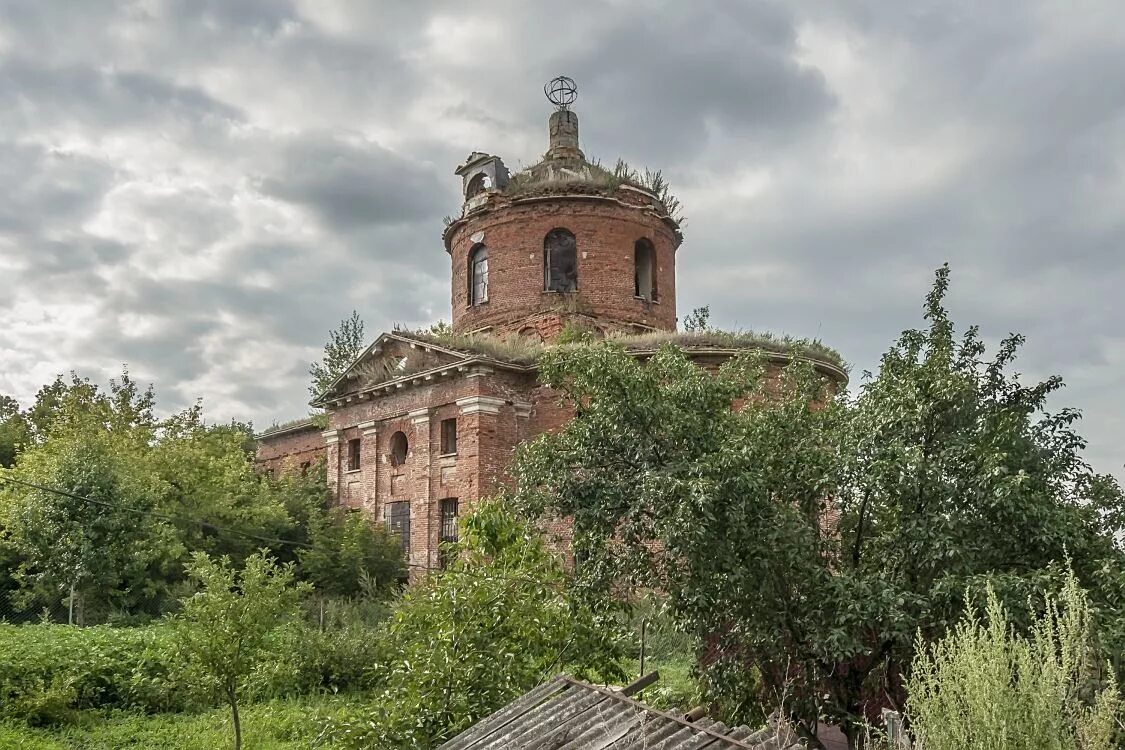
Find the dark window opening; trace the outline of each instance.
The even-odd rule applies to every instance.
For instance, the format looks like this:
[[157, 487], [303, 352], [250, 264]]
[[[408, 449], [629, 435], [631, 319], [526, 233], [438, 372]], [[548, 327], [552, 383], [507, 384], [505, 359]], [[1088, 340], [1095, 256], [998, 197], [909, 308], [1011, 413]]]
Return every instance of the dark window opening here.
[[405, 463], [408, 453], [408, 441], [406, 436], [403, 432], [399, 431], [393, 434], [390, 441], [390, 461], [393, 466], [401, 466]]
[[444, 455], [457, 454], [457, 418], [449, 418], [441, 421], [441, 438], [440, 452]]
[[469, 254], [469, 293], [470, 305], [476, 305], [488, 301], [488, 249], [483, 245], [476, 245]]
[[410, 551], [410, 503], [406, 501], [387, 503], [384, 507], [384, 521], [391, 534], [400, 541], [404, 558], [408, 558]]
[[307, 475], [311, 467], [311, 462], [306, 461], [301, 463], [300, 468], [300, 472], [303, 477]]
[[447, 567], [449, 560], [449, 551], [443, 547], [446, 544], [458, 542], [458, 529], [457, 525], [458, 511], [458, 500], [454, 497], [440, 500], [439, 508], [440, 518], [440, 540], [443, 544], [439, 554], [441, 568]]
[[653, 245], [648, 239], [643, 238], [635, 241], [635, 296], [651, 301], [657, 301], [657, 280], [655, 252]]
[[544, 289], [548, 291], [570, 292], [578, 290], [578, 274], [576, 238], [569, 230], [559, 228], [550, 231], [546, 236], [544, 242]]
[[360, 469], [361, 449], [361, 443], [360, 439], [353, 439], [348, 441], [347, 468], [348, 471], [354, 471]]

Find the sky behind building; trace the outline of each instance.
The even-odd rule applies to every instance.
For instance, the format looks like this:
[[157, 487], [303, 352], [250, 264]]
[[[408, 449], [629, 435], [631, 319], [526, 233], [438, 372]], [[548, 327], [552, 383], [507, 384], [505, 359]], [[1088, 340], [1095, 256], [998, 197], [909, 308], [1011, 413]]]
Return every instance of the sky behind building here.
[[155, 383], [161, 408], [173, 411], [201, 398], [211, 419], [251, 419], [259, 426], [304, 413], [309, 362], [317, 357], [329, 329], [357, 308], [372, 335], [397, 323], [413, 327], [449, 317], [449, 260], [441, 245], [442, 216], [459, 211], [459, 181], [451, 171], [472, 149], [500, 154], [512, 169], [537, 161], [547, 142], [543, 81], [563, 73], [578, 80], [583, 149], [589, 157], [664, 170], [688, 216], [677, 271], [680, 314], [709, 303], [716, 324], [822, 338], [852, 363], [854, 388], [902, 328], [920, 325], [921, 303], [941, 262], [952, 264], [951, 312], [961, 327], [976, 323], [991, 344], [1013, 330], [1028, 336], [1017, 367], [1030, 380], [1061, 373], [1069, 385], [1052, 404], [1082, 408], [1094, 467], [1125, 476], [1125, 298], [1125, 4], [1020, 0], [993, 2], [728, 2], [418, 3], [327, 0], [140, 0], [133, 2], [0, 1], [0, 316], [0, 391], [28, 404], [39, 386], [69, 369], [103, 382], [126, 363], [136, 378]]

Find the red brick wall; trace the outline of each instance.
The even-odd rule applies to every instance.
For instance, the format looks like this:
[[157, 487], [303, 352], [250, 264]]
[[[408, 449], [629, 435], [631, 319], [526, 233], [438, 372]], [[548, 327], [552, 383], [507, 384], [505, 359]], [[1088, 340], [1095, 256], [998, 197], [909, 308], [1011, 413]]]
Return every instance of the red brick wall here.
[[[584, 195], [580, 197], [545, 197], [521, 202], [501, 201], [470, 217], [450, 234], [453, 327], [465, 332], [491, 327], [493, 334], [505, 335], [530, 325], [550, 339], [567, 316], [576, 313], [598, 318], [608, 327], [638, 326], [670, 330], [676, 327], [675, 255], [678, 239], [674, 231], [650, 210], [629, 206], [611, 198]], [[548, 231], [562, 227], [576, 235], [579, 291], [570, 293], [543, 291], [543, 242]], [[634, 296], [634, 242], [648, 237], [656, 251], [658, 301], [652, 302]], [[480, 241], [489, 251], [489, 289], [487, 302], [469, 306], [469, 252]]]
[[[328, 482], [342, 505], [365, 510], [373, 519], [383, 521], [387, 502], [410, 502], [411, 518], [409, 561], [414, 575], [439, 564], [440, 500], [456, 497], [461, 515], [470, 510], [480, 499], [491, 494], [501, 481], [516, 444], [528, 434], [528, 400], [534, 385], [534, 375], [500, 372], [452, 374], [449, 379], [410, 387], [367, 401], [345, 405], [330, 414], [326, 440], [336, 442], [329, 447]], [[441, 420], [457, 418], [457, 452], [451, 456], [441, 454]], [[402, 467], [394, 467], [389, 457], [392, 435], [400, 430], [407, 435], [410, 450]], [[361, 439], [360, 469], [347, 470], [347, 440]]]
[[256, 457], [256, 463], [259, 469], [275, 475], [297, 471], [305, 464], [312, 465], [326, 457], [326, 449], [324, 439], [321, 434], [321, 428], [314, 425], [297, 430], [286, 431], [276, 435], [269, 435], [259, 438]]

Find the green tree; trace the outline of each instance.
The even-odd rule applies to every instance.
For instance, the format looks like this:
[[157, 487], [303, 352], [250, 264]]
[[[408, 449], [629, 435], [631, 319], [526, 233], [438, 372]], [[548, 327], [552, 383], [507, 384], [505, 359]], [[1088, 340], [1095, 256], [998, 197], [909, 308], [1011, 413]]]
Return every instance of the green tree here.
[[685, 331], [694, 333], [711, 330], [710, 319], [710, 306], [702, 306], [695, 309], [685, 317], [682, 324]]
[[376, 698], [374, 710], [330, 726], [330, 734], [346, 746], [369, 748], [429, 748], [437, 745], [565, 667], [580, 674], [596, 673], [608, 679], [622, 679], [622, 650], [615, 623], [603, 612], [598, 612], [571, 598], [565, 571], [534, 527], [517, 519], [498, 502], [484, 504], [462, 521], [462, 535], [454, 562], [444, 571], [409, 587], [381, 634], [388, 656], [375, 670], [386, 689]]
[[215, 562], [202, 552], [196, 552], [187, 568], [188, 576], [199, 586], [199, 590], [182, 601], [182, 610], [173, 620], [176, 634], [189, 678], [201, 687], [221, 697], [231, 709], [235, 750], [240, 750], [242, 736], [238, 705], [240, 688], [253, 669], [271, 656], [267, 646], [278, 629], [297, 617], [299, 597], [308, 586], [294, 583], [292, 565], [279, 566], [264, 554], [254, 554], [247, 558], [241, 572], [235, 571], [227, 557]]
[[323, 393], [328, 387], [364, 350], [364, 323], [354, 309], [351, 316], [341, 321], [338, 327], [330, 331], [321, 361], [312, 363], [309, 370], [312, 380], [309, 389], [311, 395], [314, 399]]
[[50, 440], [22, 454], [11, 477], [36, 487], [6, 481], [0, 505], [0, 523], [5, 531], [5, 544], [21, 556], [16, 576], [26, 587], [24, 603], [38, 599], [49, 603], [63, 595], [69, 604], [68, 621], [75, 622], [75, 605], [82, 604], [77, 616], [81, 622], [91, 607], [104, 615], [107, 610], [130, 611], [160, 594], [164, 572], [182, 551], [174, 531], [158, 517], [147, 515], [153, 511], [155, 486], [148, 475], [136, 469], [133, 453], [115, 436], [99, 428], [77, 422], [63, 429], [55, 429]]
[[908, 684], [907, 714], [915, 739], [928, 750], [961, 750], [967, 747], [982, 750], [1109, 750], [1119, 746], [1115, 741], [1121, 701], [1112, 672], [1107, 668], [1099, 678], [1099, 665], [1092, 656], [1093, 614], [1086, 594], [1072, 574], [1068, 574], [1061, 596], [1047, 596], [1042, 615], [1031, 625], [1028, 637], [1018, 636], [1003, 605], [989, 586], [983, 620], [971, 612], [946, 636], [932, 645], [920, 640]]
[[1021, 340], [1011, 337], [989, 361], [974, 327], [958, 341], [942, 303], [949, 277], [943, 268], [925, 306], [929, 329], [906, 331], [885, 356], [878, 376], [868, 377], [854, 400], [833, 392], [811, 366], [797, 362], [778, 371], [753, 352], [734, 358], [712, 376], [671, 345], [642, 363], [612, 343], [549, 352], [541, 362], [541, 377], [575, 408], [575, 421], [522, 447], [514, 463], [519, 505], [533, 515], [573, 517], [582, 585], [597, 594], [630, 584], [664, 589], [679, 625], [697, 639], [712, 691], [736, 712], [755, 703], [742, 689], [755, 681], [730, 678], [756, 668], [761, 699], [776, 705], [779, 695], [810, 737], [820, 715], [842, 723], [854, 744], [866, 715], [899, 686], [912, 657], [914, 634], [937, 638], [961, 616], [965, 590], [982, 591], [986, 581], [1024, 623], [1031, 622], [1026, 597], [1052, 579], [1051, 564], [1071, 555], [1076, 572], [1100, 606], [1120, 612], [1122, 556], [1113, 539], [1121, 530], [1121, 491], [1109, 478], [1092, 475], [1079, 456], [1082, 440], [1072, 429], [1077, 413], [1044, 414], [1045, 399], [1062, 384], [1056, 379], [1027, 387], [1006, 371]]
[[309, 519], [309, 545], [298, 552], [301, 577], [313, 585], [318, 594], [335, 597], [355, 597], [366, 591], [368, 581], [373, 581], [382, 591], [389, 593], [406, 572], [401, 546], [397, 538], [388, 532], [383, 525], [374, 523], [362, 513], [352, 513], [338, 507], [324, 509]]
[[31, 435], [30, 428], [16, 401], [8, 396], [0, 395], [0, 468], [7, 468], [13, 466], [17, 454], [30, 443]]

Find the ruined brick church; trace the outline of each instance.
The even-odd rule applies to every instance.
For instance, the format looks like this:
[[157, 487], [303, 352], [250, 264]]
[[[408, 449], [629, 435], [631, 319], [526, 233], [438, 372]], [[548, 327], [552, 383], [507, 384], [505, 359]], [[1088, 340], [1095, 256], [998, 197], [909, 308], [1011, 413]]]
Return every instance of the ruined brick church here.
[[[456, 537], [456, 517], [505, 482], [505, 468], [519, 442], [566, 423], [571, 414], [538, 380], [534, 352], [553, 343], [562, 331], [577, 328], [619, 340], [638, 356], [648, 356], [659, 346], [662, 332], [676, 332], [676, 256], [683, 237], [662, 189], [624, 169], [610, 171], [588, 161], [579, 146], [578, 116], [570, 109], [574, 82], [557, 78], [548, 96], [557, 105], [549, 120], [549, 147], [540, 163], [512, 175], [499, 157], [475, 151], [455, 172], [461, 178], [464, 201], [459, 214], [441, 235], [450, 260], [452, 332], [443, 334], [397, 331], [381, 334], [312, 404], [326, 411], [327, 427], [313, 419], [259, 435], [258, 463], [269, 471], [291, 471], [325, 459], [329, 486], [342, 506], [367, 512], [399, 535], [409, 561], [416, 569], [440, 567], [439, 544]], [[730, 341], [689, 341], [685, 347], [702, 367], [716, 366], [746, 344]], [[846, 373], [831, 357], [812, 357], [815, 366], [828, 378], [843, 383]], [[766, 348], [777, 367], [801, 355], [775, 345]]]

